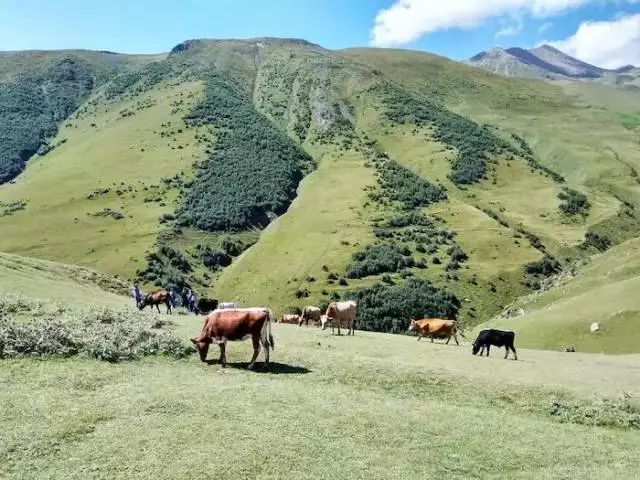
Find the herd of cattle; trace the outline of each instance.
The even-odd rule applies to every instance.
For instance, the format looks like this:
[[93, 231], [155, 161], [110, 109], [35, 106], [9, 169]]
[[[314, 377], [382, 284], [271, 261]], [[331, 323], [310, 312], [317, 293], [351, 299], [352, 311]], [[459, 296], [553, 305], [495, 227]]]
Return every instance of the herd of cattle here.
[[[200, 299], [197, 308], [198, 313], [206, 314], [201, 332], [197, 337], [191, 339], [199, 354], [201, 360], [205, 363], [210, 345], [215, 344], [220, 348], [220, 364], [226, 367], [226, 342], [241, 340], [251, 337], [253, 348], [253, 355], [247, 368], [253, 369], [261, 347], [264, 352], [265, 367], [269, 362], [269, 351], [274, 349], [275, 345], [270, 325], [277, 321], [272, 311], [264, 307], [238, 308], [234, 303], [219, 303], [215, 300], [207, 299]], [[286, 314], [281, 317], [280, 323], [295, 324], [299, 326], [312, 324], [320, 326], [324, 330], [330, 325], [333, 333], [336, 327], [339, 336], [341, 327], [347, 329], [347, 335], [355, 334], [357, 305], [355, 301], [331, 302], [323, 315], [320, 308], [313, 306], [307, 306], [302, 309], [300, 314]], [[454, 320], [428, 318], [420, 320], [411, 319], [408, 331], [417, 333], [419, 340], [424, 337], [430, 338], [432, 343], [435, 339], [446, 339], [447, 345], [452, 337], [458, 346], [458, 334], [465, 338]], [[518, 355], [514, 345], [515, 332], [492, 329], [485, 329], [480, 331], [472, 346], [472, 353], [489, 356], [491, 346], [504, 347], [506, 360], [511, 350], [515, 361]], [[172, 313], [167, 291], [161, 290], [145, 295], [141, 309], [147, 305], [154, 306], [164, 303], [167, 307], [167, 313]]]

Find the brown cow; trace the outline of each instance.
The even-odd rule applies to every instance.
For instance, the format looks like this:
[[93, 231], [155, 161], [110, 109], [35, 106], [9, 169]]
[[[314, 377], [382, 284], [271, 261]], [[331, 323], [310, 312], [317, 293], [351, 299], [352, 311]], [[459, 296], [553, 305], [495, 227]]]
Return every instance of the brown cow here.
[[313, 306], [305, 306], [302, 311], [298, 325], [301, 326], [304, 322], [308, 327], [309, 323], [309, 319], [317, 324], [320, 324], [321, 320], [321, 312], [320, 308]]
[[281, 319], [279, 323], [288, 324], [298, 324], [300, 320], [300, 315], [294, 314], [284, 314]]
[[151, 310], [155, 304], [156, 307], [159, 314], [160, 313], [159, 304], [165, 303], [167, 309], [167, 313], [171, 314], [171, 306], [170, 295], [166, 290], [162, 289], [149, 293], [143, 297], [138, 306], [139, 310], [143, 310], [147, 305], [151, 305]]
[[226, 367], [226, 342], [242, 340], [251, 335], [253, 346], [253, 355], [247, 369], [253, 369], [261, 344], [264, 350], [266, 368], [269, 362], [269, 348], [274, 349], [275, 344], [271, 331], [271, 323], [274, 319], [273, 311], [265, 308], [246, 308], [248, 309], [215, 310], [205, 318], [204, 324], [200, 335], [196, 338], [190, 339], [198, 351], [201, 361], [205, 362], [209, 347], [213, 342], [220, 346], [220, 362], [222, 366]]
[[332, 328], [332, 334], [337, 323], [338, 335], [340, 335], [340, 328], [344, 322], [348, 328], [348, 335], [355, 334], [356, 309], [357, 305], [355, 301], [343, 301], [339, 302], [331, 302], [327, 308], [325, 315], [321, 315], [321, 322], [323, 331], [326, 327], [327, 323], [330, 323]]
[[458, 329], [455, 321], [451, 320], [432, 318], [426, 318], [428, 319], [417, 320], [411, 319], [411, 322], [408, 331], [413, 331], [418, 333], [418, 341], [423, 337], [430, 337], [433, 344], [434, 338], [447, 338], [446, 344], [448, 344], [452, 336], [458, 346], [457, 332], [464, 338], [466, 338]]

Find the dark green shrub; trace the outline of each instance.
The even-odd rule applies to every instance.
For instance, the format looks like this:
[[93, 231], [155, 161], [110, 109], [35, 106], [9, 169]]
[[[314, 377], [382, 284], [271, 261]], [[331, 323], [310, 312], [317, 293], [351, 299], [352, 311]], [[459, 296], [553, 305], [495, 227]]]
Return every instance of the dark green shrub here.
[[346, 274], [348, 278], [361, 278], [382, 273], [397, 272], [403, 269], [414, 266], [414, 260], [409, 256], [411, 252], [400, 247], [394, 244], [379, 244], [366, 247], [364, 251], [358, 252], [353, 255], [354, 262], [348, 267]]
[[594, 232], [589, 231], [585, 233], [585, 238], [580, 248], [586, 248], [591, 247], [601, 252], [608, 250], [611, 246], [611, 241], [608, 237], [600, 235]]
[[559, 206], [560, 210], [566, 215], [570, 216], [574, 215], [578, 215], [586, 216], [591, 206], [586, 196], [582, 193], [566, 187], [558, 194], [558, 198], [562, 200]]
[[369, 288], [359, 289], [352, 295], [358, 303], [357, 314], [357, 328], [364, 330], [398, 333], [406, 332], [411, 318], [435, 317], [455, 319], [461, 304], [456, 296], [450, 293], [439, 289], [426, 280], [411, 278], [401, 284], [392, 286], [377, 284]]

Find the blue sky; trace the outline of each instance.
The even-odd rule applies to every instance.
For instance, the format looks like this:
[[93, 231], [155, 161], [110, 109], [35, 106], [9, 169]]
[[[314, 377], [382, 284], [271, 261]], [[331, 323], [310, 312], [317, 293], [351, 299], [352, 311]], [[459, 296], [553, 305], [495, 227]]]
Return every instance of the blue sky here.
[[[78, 48], [99, 49], [133, 53], [165, 52], [181, 41], [191, 38], [243, 38], [261, 36], [302, 37], [328, 48], [371, 45], [421, 49], [461, 60], [492, 46], [533, 46], [544, 41], [555, 41], [558, 46], [593, 63], [640, 62], [640, 0], [303, 0], [152, 0], [0, 0], [0, 50]], [[590, 39], [596, 29], [600, 36], [597, 42]], [[619, 21], [628, 19], [623, 33]]]

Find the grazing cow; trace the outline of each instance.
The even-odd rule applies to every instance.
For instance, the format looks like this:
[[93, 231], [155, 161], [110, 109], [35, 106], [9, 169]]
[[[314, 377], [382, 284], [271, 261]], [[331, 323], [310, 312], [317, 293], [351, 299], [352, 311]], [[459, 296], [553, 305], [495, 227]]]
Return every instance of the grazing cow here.
[[313, 306], [305, 306], [302, 311], [298, 325], [301, 326], [304, 322], [308, 327], [309, 323], [309, 319], [310, 320], [318, 325], [321, 321], [321, 312], [320, 308]]
[[355, 333], [356, 309], [357, 305], [355, 301], [343, 301], [339, 302], [334, 302], [330, 303], [324, 315], [321, 316], [321, 322], [323, 331], [326, 327], [327, 323], [331, 323], [332, 333], [334, 332], [334, 326], [337, 325], [338, 335], [341, 335], [340, 328], [344, 323], [348, 327], [348, 331], [347, 335], [354, 335]]
[[196, 311], [197, 314], [204, 315], [208, 314], [214, 310], [218, 307], [218, 300], [214, 299], [211, 299], [204, 297], [197, 300]]
[[271, 322], [275, 320], [272, 311], [266, 308], [248, 308], [244, 309], [224, 310], [216, 309], [206, 317], [201, 333], [198, 337], [191, 339], [198, 351], [201, 361], [205, 362], [209, 348], [212, 343], [218, 344], [220, 349], [220, 364], [226, 368], [226, 342], [242, 340], [251, 335], [253, 347], [253, 355], [247, 369], [253, 369], [262, 344], [264, 351], [266, 368], [269, 362], [269, 348], [274, 349], [275, 344], [271, 331]]
[[517, 360], [517, 353], [514, 346], [515, 334], [513, 331], [505, 331], [494, 329], [485, 329], [480, 331], [477, 338], [473, 343], [472, 352], [475, 356], [480, 350], [480, 356], [482, 356], [486, 347], [486, 356], [489, 357], [490, 346], [505, 347], [505, 359], [508, 359], [509, 350], [513, 351], [514, 360]]
[[231, 302], [221, 302], [223, 303], [219, 303], [217, 309], [236, 309], [236, 304]]
[[300, 319], [300, 315], [294, 314], [284, 314], [281, 319], [279, 323], [288, 324], [298, 324]]
[[594, 333], [600, 330], [600, 324], [597, 322], [593, 322], [590, 327], [590, 332], [593, 333]]
[[165, 304], [167, 308], [167, 313], [171, 314], [171, 306], [170, 297], [169, 293], [165, 290], [158, 290], [145, 295], [142, 299], [138, 305], [138, 309], [142, 310], [148, 305], [150, 305], [152, 309], [154, 305], [156, 306], [158, 313], [160, 313], [159, 304]]
[[459, 330], [455, 321], [435, 318], [425, 318], [427, 319], [417, 320], [412, 319], [407, 331], [412, 331], [418, 333], [418, 341], [425, 337], [429, 337], [432, 344], [435, 338], [447, 338], [446, 344], [448, 344], [452, 336], [458, 346], [459, 344], [457, 337], [458, 332], [463, 338], [467, 338]]

